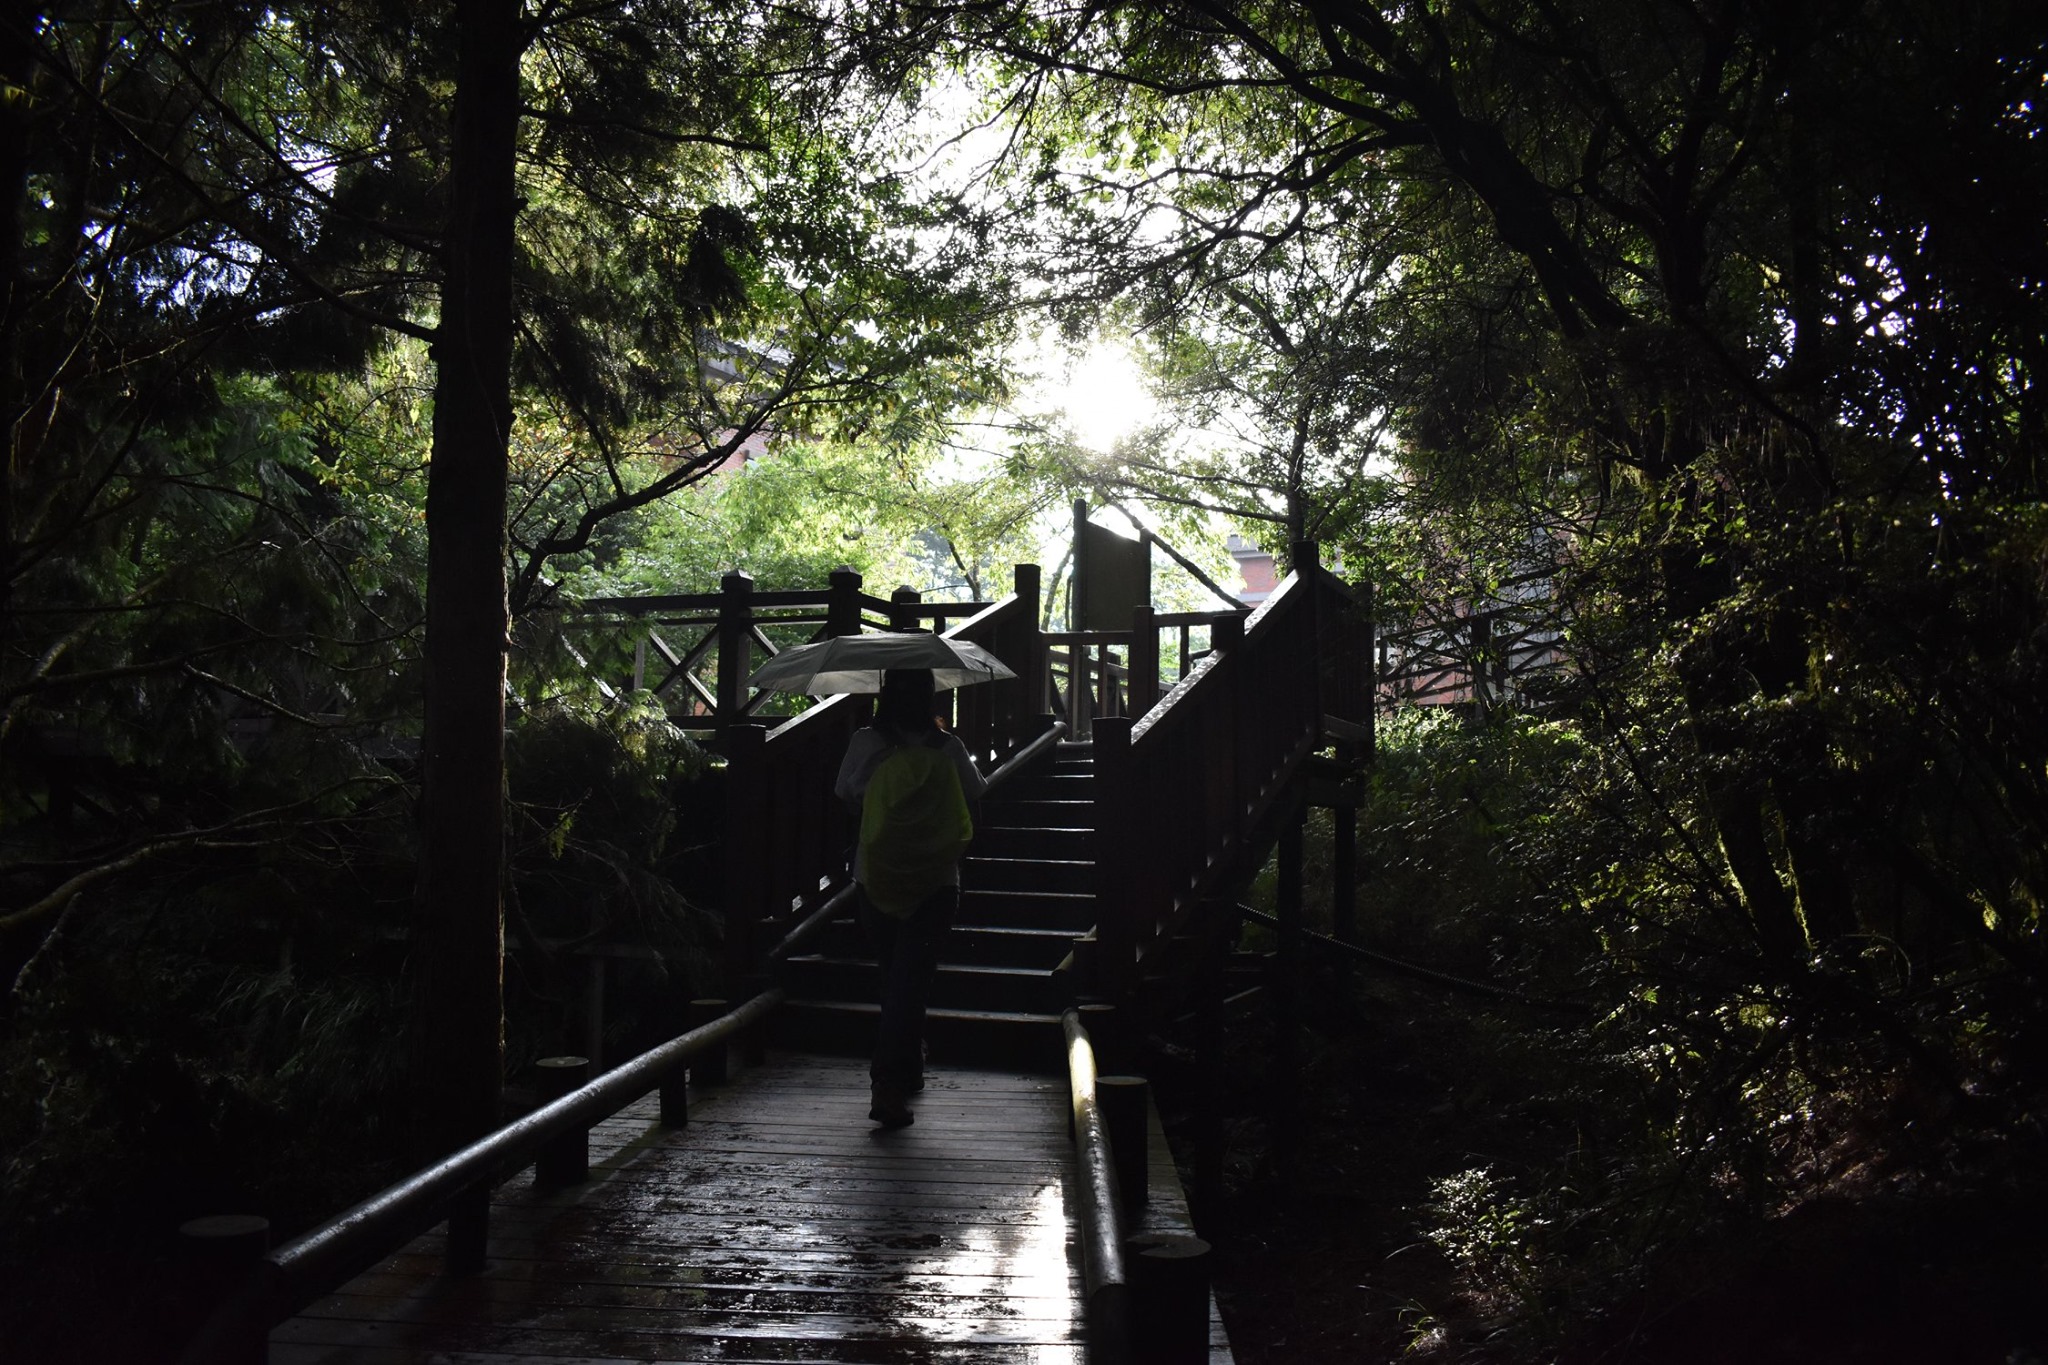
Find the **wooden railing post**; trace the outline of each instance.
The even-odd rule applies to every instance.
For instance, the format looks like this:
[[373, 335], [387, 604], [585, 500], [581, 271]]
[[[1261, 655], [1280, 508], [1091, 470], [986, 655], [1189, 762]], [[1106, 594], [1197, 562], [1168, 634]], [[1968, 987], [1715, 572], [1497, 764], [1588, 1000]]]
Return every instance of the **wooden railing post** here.
[[1122, 1207], [1128, 1216], [1143, 1208], [1149, 1202], [1149, 1084], [1144, 1077], [1128, 1075], [1097, 1075], [1097, 1092], [1108, 1134]]
[[1204, 942], [1196, 968], [1196, 1000], [1194, 1042], [1194, 1180], [1191, 1211], [1198, 1227], [1206, 1227], [1217, 1214], [1222, 1202], [1226, 1148], [1224, 1109], [1225, 1028], [1224, 1024], [1225, 968], [1239, 926], [1234, 911], [1210, 906], [1206, 911], [1223, 919], [1217, 931]]
[[1005, 660], [1018, 676], [1013, 695], [1016, 699], [1007, 740], [1013, 744], [1022, 743], [1039, 716], [1049, 711], [1049, 664], [1046, 645], [1040, 625], [1041, 591], [1041, 570], [1037, 564], [1017, 564], [1013, 570], [1013, 591], [1018, 600], [1019, 618], [1016, 629], [1015, 658]]
[[663, 1126], [680, 1127], [689, 1123], [688, 1068], [679, 1064], [666, 1074], [659, 1085], [659, 1121]]
[[1361, 658], [1356, 665], [1362, 673], [1362, 718], [1367, 730], [1365, 756], [1368, 762], [1376, 757], [1378, 700], [1378, 676], [1373, 661], [1379, 656], [1377, 620], [1377, 596], [1371, 583], [1362, 581], [1358, 586], [1359, 609], [1364, 634], [1360, 646]]
[[1302, 990], [1303, 841], [1306, 806], [1297, 800], [1282, 815], [1275, 856], [1276, 866], [1275, 906], [1278, 929], [1273, 998], [1275, 1014], [1276, 1056], [1281, 1111], [1276, 1128], [1282, 1179], [1294, 1179], [1301, 1113], [1301, 1049], [1300, 994]]
[[[221, 1304], [230, 1301], [249, 1282], [250, 1273], [270, 1248], [270, 1223], [258, 1215], [210, 1215], [189, 1220], [179, 1227], [180, 1248], [189, 1272], [185, 1291], [199, 1300]], [[230, 1341], [215, 1341], [216, 1350], [208, 1356], [208, 1365], [268, 1365], [268, 1331], [249, 1328]]]
[[1159, 662], [1159, 644], [1153, 609], [1148, 603], [1134, 607], [1132, 617], [1132, 636], [1127, 655], [1128, 689], [1127, 712], [1133, 719], [1142, 718], [1157, 702], [1160, 691]]
[[1180, 1233], [1144, 1232], [1125, 1239], [1124, 1263], [1129, 1289], [1132, 1342], [1144, 1344], [1135, 1359], [1147, 1365], [1204, 1365], [1209, 1359], [1209, 1321], [1211, 1244], [1202, 1238]]
[[862, 574], [848, 566], [843, 566], [829, 574], [829, 582], [825, 634], [833, 637], [859, 634], [861, 630], [859, 593], [863, 583]]
[[725, 941], [724, 980], [729, 990], [737, 990], [754, 972], [757, 928], [762, 915], [762, 891], [768, 872], [770, 802], [766, 766], [767, 727], [757, 724], [732, 724], [724, 731], [722, 747], [726, 761], [724, 857]]
[[1067, 684], [1066, 707], [1070, 729], [1075, 739], [1086, 740], [1091, 738], [1094, 706], [1087, 680], [1088, 662], [1087, 647], [1070, 639], [1066, 644], [1067, 666]]
[[479, 1273], [486, 1268], [492, 1188], [489, 1181], [481, 1179], [455, 1197], [449, 1211], [443, 1257], [444, 1273], [454, 1279]]
[[921, 593], [908, 585], [898, 586], [891, 596], [890, 624], [893, 630], [909, 630], [918, 627], [920, 618], [915, 609], [921, 602]]
[[[1355, 804], [1340, 800], [1331, 810], [1333, 835], [1332, 856], [1332, 934], [1340, 942], [1356, 944], [1356, 908], [1357, 874], [1356, 841], [1358, 810]], [[1351, 963], [1340, 953], [1334, 966], [1341, 994], [1347, 994], [1351, 976]]]
[[1146, 929], [1136, 921], [1139, 843], [1143, 836], [1137, 823], [1137, 794], [1130, 791], [1130, 720], [1127, 716], [1097, 718], [1094, 729], [1095, 785], [1094, 836], [1097, 876], [1097, 963], [1102, 993], [1111, 1003], [1129, 1003], [1135, 978], [1138, 938]]
[[1322, 590], [1319, 543], [1312, 539], [1301, 539], [1290, 546], [1293, 572], [1303, 590], [1299, 609], [1305, 614], [1302, 636], [1305, 646], [1301, 667], [1306, 676], [1303, 681], [1308, 694], [1307, 723], [1311, 730], [1320, 730], [1321, 716], [1325, 713], [1323, 678], [1323, 644], [1328, 633], [1324, 628]]
[[[549, 1189], [584, 1183], [588, 1178], [588, 1128], [572, 1127], [556, 1135], [536, 1158], [535, 1183]], [[538, 1099], [543, 1106], [576, 1090], [589, 1079], [592, 1065], [588, 1058], [572, 1056], [542, 1058], [536, 1063], [538, 1079]]]
[[1341, 704], [1329, 710], [1366, 729], [1362, 745], [1354, 742], [1354, 749], [1362, 747], [1363, 758], [1371, 759], [1379, 677], [1385, 667], [1384, 648], [1378, 639], [1374, 612], [1375, 596], [1370, 581], [1362, 579], [1351, 585], [1350, 601], [1346, 604], [1341, 657], [1335, 661], [1341, 680]]
[[754, 583], [751, 575], [735, 569], [722, 576], [718, 626], [718, 650], [716, 720], [721, 729], [736, 723], [744, 716], [751, 657], [751, 599]]
[[1244, 638], [1245, 615], [1234, 613], [1211, 622], [1211, 651], [1219, 657], [1214, 685], [1222, 697], [1215, 711], [1222, 722], [1202, 738], [1213, 750], [1206, 760], [1210, 771], [1226, 796], [1231, 816], [1231, 829], [1223, 833], [1232, 838], [1241, 834], [1248, 804], [1242, 785], [1241, 766], [1238, 762], [1238, 729], [1237, 679], [1241, 672]]

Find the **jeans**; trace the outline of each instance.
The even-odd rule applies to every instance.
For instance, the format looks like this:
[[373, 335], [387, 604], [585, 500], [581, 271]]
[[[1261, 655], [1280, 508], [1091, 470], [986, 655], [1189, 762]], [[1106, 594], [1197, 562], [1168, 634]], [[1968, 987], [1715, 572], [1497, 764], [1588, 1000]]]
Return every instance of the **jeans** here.
[[957, 912], [960, 893], [957, 886], [946, 886], [931, 895], [903, 920], [881, 913], [862, 895], [858, 915], [877, 959], [880, 979], [880, 1015], [870, 1077], [876, 1085], [894, 1087], [907, 1092], [921, 1088], [923, 1076], [923, 1039], [926, 1010], [938, 957], [938, 949]]

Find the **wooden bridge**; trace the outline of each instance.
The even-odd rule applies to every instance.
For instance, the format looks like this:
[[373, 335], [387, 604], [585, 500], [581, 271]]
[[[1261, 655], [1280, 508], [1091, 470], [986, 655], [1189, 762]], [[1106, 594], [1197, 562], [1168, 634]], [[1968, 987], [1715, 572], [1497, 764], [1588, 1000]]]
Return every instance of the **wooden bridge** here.
[[[558, 642], [600, 672], [661, 694], [678, 720], [712, 729], [725, 760], [725, 998], [698, 1002], [695, 1028], [591, 1079], [566, 1058], [543, 1065], [552, 1097], [512, 1124], [254, 1262], [187, 1355], [190, 1361], [399, 1362], [862, 1362], [1228, 1360], [1206, 1284], [1206, 1259], [1139, 1067], [1137, 1043], [1164, 1017], [1192, 1015], [1212, 1073], [1226, 958], [1243, 885], [1279, 850], [1282, 925], [1300, 910], [1300, 825], [1310, 802], [1337, 803], [1371, 740], [1372, 630], [1363, 601], [1298, 545], [1295, 573], [1255, 611], [1167, 617], [1137, 608], [1130, 631], [1051, 636], [1039, 629], [1037, 569], [1020, 565], [1011, 596], [967, 607], [870, 598], [844, 573], [823, 593], [759, 593], [735, 576], [717, 596], [603, 602], [562, 623]], [[748, 694], [743, 679], [761, 657], [811, 636], [930, 623], [986, 646], [1019, 677], [954, 693], [952, 723], [991, 781], [930, 1014], [931, 1078], [910, 1128], [884, 1132], [867, 1123], [865, 1061], [875, 1016], [873, 970], [854, 932], [844, 858], [851, 833], [830, 787], [867, 700], [838, 697], [767, 725], [774, 699]], [[1347, 932], [1351, 821], [1337, 821], [1338, 933]], [[1221, 1160], [1213, 1124], [1191, 1154], [1198, 1198]]]

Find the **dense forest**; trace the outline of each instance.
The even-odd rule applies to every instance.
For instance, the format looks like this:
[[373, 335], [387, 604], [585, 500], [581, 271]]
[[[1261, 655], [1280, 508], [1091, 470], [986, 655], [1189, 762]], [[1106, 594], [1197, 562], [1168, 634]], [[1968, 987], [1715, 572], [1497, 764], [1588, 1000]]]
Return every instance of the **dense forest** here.
[[[569, 949], [598, 935], [650, 944], [684, 978], [714, 970], [718, 765], [643, 695], [604, 696], [561, 646], [562, 608], [606, 592], [711, 590], [724, 570], [813, 587], [835, 566], [970, 598], [996, 590], [1072, 497], [1120, 502], [1192, 539], [1316, 540], [1394, 624], [1446, 620], [1538, 584], [1563, 664], [1509, 704], [1387, 714], [1358, 820], [1364, 942], [1493, 994], [1328, 962], [1314, 979], [1308, 1132], [1282, 1132], [1245, 1017], [1218, 1289], [1243, 1359], [2038, 1359], [2048, 960], [2048, 15], [2024, 0], [1510, 0], [1404, 5], [1292, 0], [719, 0], [196, 3], [82, 0], [0, 18], [0, 397], [8, 443], [0, 540], [0, 1335], [40, 1358], [151, 1359], [184, 1311], [168, 1235], [184, 1217], [248, 1205], [299, 1228], [499, 1121], [505, 1081], [567, 1036]], [[1159, 399], [1154, 424], [1099, 450], [1032, 392], [1030, 343], [1121, 337]], [[653, 1003], [616, 1021], [622, 1044], [673, 1026]], [[80, 1303], [125, 1305], [79, 1346]]]

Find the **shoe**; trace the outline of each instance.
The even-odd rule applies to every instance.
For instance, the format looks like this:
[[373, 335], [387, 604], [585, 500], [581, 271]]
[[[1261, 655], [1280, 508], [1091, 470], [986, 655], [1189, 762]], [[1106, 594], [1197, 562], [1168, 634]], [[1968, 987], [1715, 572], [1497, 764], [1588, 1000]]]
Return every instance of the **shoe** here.
[[885, 1129], [894, 1129], [908, 1126], [914, 1123], [914, 1115], [908, 1107], [903, 1093], [892, 1087], [875, 1086], [872, 1091], [872, 1100], [869, 1118]]

